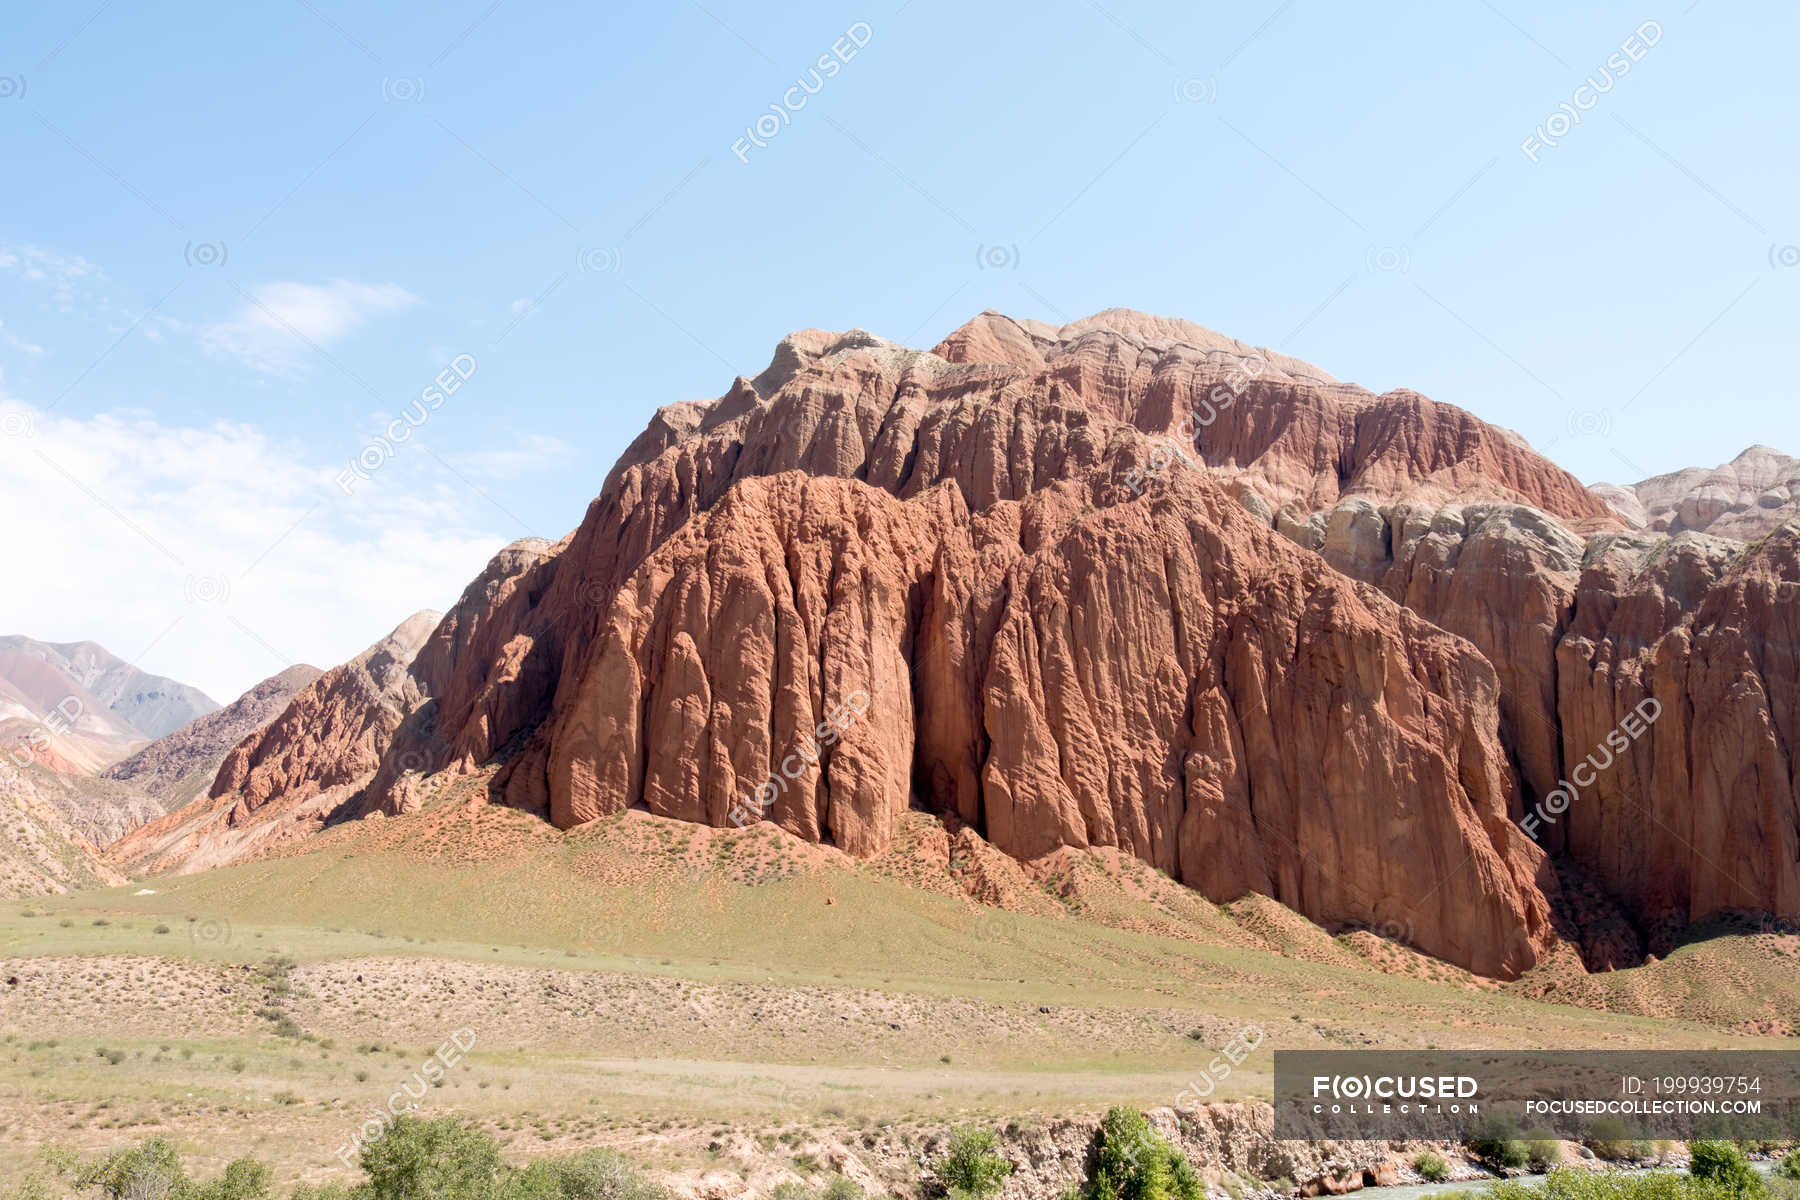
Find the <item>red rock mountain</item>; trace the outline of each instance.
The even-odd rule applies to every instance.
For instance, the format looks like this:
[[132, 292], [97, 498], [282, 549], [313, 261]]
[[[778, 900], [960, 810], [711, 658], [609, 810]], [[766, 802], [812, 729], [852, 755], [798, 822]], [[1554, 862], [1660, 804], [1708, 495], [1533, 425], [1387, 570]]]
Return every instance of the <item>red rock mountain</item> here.
[[[205, 793], [161, 819], [150, 822], [107, 848], [112, 863], [139, 872], [177, 868], [194, 871], [234, 860], [294, 829], [269, 818], [322, 822], [343, 799], [352, 784], [368, 779], [406, 713], [417, 708], [423, 698], [407, 669], [423, 640], [440, 620], [440, 614], [422, 610], [350, 662], [322, 674], [307, 666], [294, 667], [251, 690], [240, 702], [239, 721], [256, 716], [254, 727], [229, 749]], [[291, 696], [272, 720], [265, 717], [269, 695], [285, 690]], [[310, 675], [311, 682], [295, 691], [289, 690]], [[249, 820], [257, 812], [266, 819]]]
[[321, 676], [321, 670], [301, 663], [261, 681], [228, 706], [198, 718], [100, 773], [102, 778], [124, 782], [176, 808], [209, 791], [225, 756], [244, 738], [264, 727], [284, 711], [293, 696]]
[[[1220, 901], [1260, 891], [1325, 924], [1377, 926], [1473, 971], [1512, 977], [1574, 940], [1595, 964], [1643, 950], [1585, 934], [1564, 879], [1637, 936], [1732, 905], [1800, 915], [1795, 793], [1786, 765], [1800, 707], [1790, 629], [1800, 570], [1787, 532], [1752, 550], [1691, 534], [1660, 545], [1511, 433], [1409, 391], [1377, 395], [1192, 324], [1115, 310], [1061, 328], [984, 313], [926, 353], [858, 332], [792, 334], [756, 380], [738, 379], [720, 399], [664, 407], [614, 467], [580, 527], [559, 544], [520, 543], [503, 551], [413, 652], [329, 672], [226, 762], [207, 800], [122, 844], [173, 867], [228, 861], [278, 827], [286, 837], [334, 817], [404, 812], [421, 801], [424, 777], [502, 763], [491, 797], [568, 827], [629, 806], [721, 826], [756, 811], [797, 835], [864, 856], [885, 845], [901, 810], [925, 808], [1027, 862], [1062, 847], [1117, 846]], [[1517, 824], [1648, 694], [1665, 714], [1533, 841]]]

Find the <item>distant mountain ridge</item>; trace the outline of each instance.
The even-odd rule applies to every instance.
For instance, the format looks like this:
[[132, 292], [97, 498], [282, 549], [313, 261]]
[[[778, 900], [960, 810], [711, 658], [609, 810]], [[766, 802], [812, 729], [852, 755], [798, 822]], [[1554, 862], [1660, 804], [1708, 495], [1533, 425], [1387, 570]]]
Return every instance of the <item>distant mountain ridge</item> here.
[[[88, 714], [97, 717], [101, 711], [147, 740], [159, 739], [199, 717], [218, 710], [221, 705], [195, 687], [139, 670], [93, 642], [51, 643], [17, 635], [0, 638], [0, 681], [14, 682], [23, 675], [30, 684], [19, 688], [42, 717], [69, 695], [86, 696], [99, 701], [99, 711]], [[30, 668], [34, 661], [50, 671]]]
[[1636, 528], [1671, 534], [1690, 532], [1747, 541], [1763, 537], [1787, 521], [1800, 517], [1800, 460], [1765, 446], [1750, 446], [1730, 462], [1715, 468], [1688, 468], [1623, 486], [1604, 483], [1590, 489]]
[[224, 759], [240, 741], [266, 726], [282, 712], [291, 697], [324, 674], [316, 667], [300, 663], [258, 683], [230, 705], [198, 718], [100, 773], [103, 778], [127, 783], [175, 808], [206, 792]]
[[[39, 894], [122, 883], [126, 878], [101, 860], [102, 849], [206, 792], [227, 755], [281, 713], [293, 696], [320, 677], [318, 669], [299, 664], [257, 684], [231, 705], [202, 716], [146, 746], [141, 735], [118, 719], [100, 698], [36, 655], [15, 651], [2, 661], [12, 668], [12, 679], [0, 678], [0, 733], [7, 735], [0, 763], [0, 822], [12, 835], [0, 852], [0, 896]], [[120, 747], [139, 750], [115, 763]], [[53, 703], [41, 698], [60, 693]]]

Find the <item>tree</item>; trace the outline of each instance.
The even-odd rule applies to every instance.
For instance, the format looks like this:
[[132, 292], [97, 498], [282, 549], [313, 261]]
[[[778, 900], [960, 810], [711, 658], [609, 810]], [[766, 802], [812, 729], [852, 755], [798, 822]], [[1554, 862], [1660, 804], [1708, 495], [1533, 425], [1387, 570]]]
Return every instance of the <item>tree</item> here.
[[191, 1187], [180, 1164], [179, 1154], [171, 1143], [160, 1137], [152, 1137], [135, 1149], [114, 1152], [78, 1172], [74, 1183], [79, 1191], [97, 1187], [106, 1200], [185, 1200]]
[[1447, 1180], [1450, 1174], [1450, 1168], [1442, 1157], [1431, 1151], [1423, 1151], [1412, 1159], [1412, 1167], [1429, 1182], [1437, 1183]]
[[266, 1165], [254, 1159], [244, 1158], [230, 1162], [221, 1176], [207, 1184], [193, 1190], [194, 1200], [270, 1200], [271, 1171]]
[[1740, 1193], [1757, 1194], [1763, 1190], [1763, 1186], [1743, 1150], [1732, 1141], [1694, 1141], [1690, 1146], [1690, 1172], [1694, 1177], [1719, 1183]]
[[364, 1146], [361, 1157], [373, 1200], [489, 1200], [496, 1191], [501, 1166], [498, 1145], [491, 1137], [451, 1116], [425, 1121], [405, 1114], [397, 1118], [384, 1133]]
[[1526, 1166], [1529, 1160], [1529, 1151], [1519, 1138], [1516, 1126], [1506, 1118], [1496, 1118], [1486, 1122], [1475, 1130], [1466, 1143], [1471, 1155], [1488, 1168], [1497, 1172]]
[[996, 1193], [1013, 1170], [1013, 1163], [997, 1152], [998, 1139], [992, 1131], [971, 1126], [963, 1126], [952, 1129], [949, 1148], [936, 1165], [936, 1178], [948, 1189], [953, 1197], [965, 1197], [969, 1200], [985, 1200]]
[[1609, 1161], [1639, 1161], [1650, 1156], [1654, 1149], [1650, 1141], [1633, 1138], [1625, 1123], [1613, 1117], [1600, 1117], [1589, 1125], [1585, 1143], [1600, 1158]]
[[1083, 1200], [1203, 1200], [1204, 1188], [1188, 1160], [1154, 1129], [1140, 1110], [1115, 1106], [1103, 1117], [1093, 1153], [1091, 1176]]
[[626, 1158], [609, 1150], [593, 1149], [564, 1158], [541, 1161], [508, 1176], [501, 1187], [499, 1200], [665, 1200], [667, 1189], [645, 1179]]

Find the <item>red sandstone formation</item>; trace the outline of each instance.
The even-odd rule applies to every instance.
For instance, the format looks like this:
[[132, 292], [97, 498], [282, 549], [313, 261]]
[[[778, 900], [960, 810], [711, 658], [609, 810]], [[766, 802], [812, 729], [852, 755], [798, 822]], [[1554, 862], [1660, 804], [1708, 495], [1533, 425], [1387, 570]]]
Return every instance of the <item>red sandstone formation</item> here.
[[[780, 770], [766, 819], [859, 856], [881, 849], [904, 808], [933, 810], [1023, 860], [1068, 847], [1119, 847], [1219, 900], [1262, 891], [1322, 923], [1384, 925], [1426, 951], [1493, 976], [1528, 970], [1557, 943], [1558, 871], [1579, 868], [1641, 924], [1729, 905], [1800, 914], [1788, 755], [1800, 706], [1789, 622], [1800, 572], [1784, 534], [1732, 567], [1732, 543], [1694, 539], [1661, 558], [1598, 497], [1508, 432], [1408, 391], [1376, 395], [1188, 323], [1116, 311], [1059, 328], [984, 313], [925, 354], [859, 332], [792, 334], [756, 380], [738, 379], [721, 399], [665, 407], [614, 467], [580, 527], [560, 544], [521, 543], [501, 553], [411, 658], [317, 682], [259, 739], [238, 748], [213, 788], [239, 825], [274, 820], [336, 788], [348, 813], [402, 812], [420, 801], [420, 776], [502, 762], [495, 797], [567, 827], [628, 806], [720, 826]], [[1669, 710], [1545, 836], [1553, 863], [1515, 824], [1647, 693]], [[865, 714], [826, 740], [820, 725], [853, 693], [870, 697]]]

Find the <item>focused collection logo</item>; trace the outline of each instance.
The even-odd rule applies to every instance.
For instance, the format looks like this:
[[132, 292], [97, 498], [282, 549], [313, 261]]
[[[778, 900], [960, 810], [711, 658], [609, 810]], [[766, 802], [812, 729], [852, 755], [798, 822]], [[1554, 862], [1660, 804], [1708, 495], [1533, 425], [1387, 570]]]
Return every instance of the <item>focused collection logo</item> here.
[[1460, 1115], [1479, 1112], [1479, 1105], [1473, 1102], [1480, 1089], [1475, 1077], [1463, 1075], [1348, 1075], [1314, 1075], [1311, 1080], [1312, 1112], [1316, 1114], [1376, 1114], [1428, 1112]]

